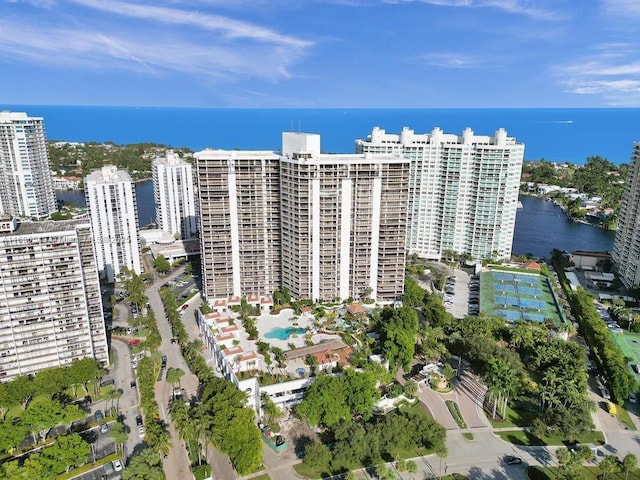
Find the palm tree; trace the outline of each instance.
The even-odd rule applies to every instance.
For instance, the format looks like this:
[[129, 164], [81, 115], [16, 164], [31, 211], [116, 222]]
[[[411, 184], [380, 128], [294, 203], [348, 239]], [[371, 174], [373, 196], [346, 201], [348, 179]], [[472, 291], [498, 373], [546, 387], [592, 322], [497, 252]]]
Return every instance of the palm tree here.
[[637, 464], [637, 458], [634, 454], [628, 453], [624, 458], [622, 462], [622, 470], [625, 474], [625, 480], [628, 480], [630, 473], [636, 470]]
[[116, 446], [116, 450], [121, 452], [123, 455], [124, 451], [124, 445], [127, 441], [128, 437], [127, 433], [124, 430], [124, 425], [120, 422], [115, 422], [111, 428], [109, 435], [114, 441]]
[[177, 383], [180, 388], [180, 378], [186, 373], [182, 369], [170, 367], [167, 371], [166, 376], [167, 381], [172, 384], [173, 388], [175, 388]]
[[600, 461], [598, 465], [602, 472], [603, 479], [606, 479], [610, 475], [618, 472], [620, 468], [618, 464], [618, 458], [614, 455], [607, 455]]

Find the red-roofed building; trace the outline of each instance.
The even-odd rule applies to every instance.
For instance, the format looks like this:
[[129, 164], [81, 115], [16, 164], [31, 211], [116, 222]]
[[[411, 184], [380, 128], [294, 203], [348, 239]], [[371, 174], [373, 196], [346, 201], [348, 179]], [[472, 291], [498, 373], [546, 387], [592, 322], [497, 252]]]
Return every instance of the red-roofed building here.
[[213, 308], [215, 311], [222, 312], [226, 311], [227, 307], [227, 299], [215, 299], [214, 301]]
[[259, 306], [260, 304], [260, 298], [258, 294], [249, 294], [247, 297], [247, 303], [251, 304], [249, 305], [254, 305]]
[[312, 312], [312, 308], [307, 306], [304, 306], [300, 308], [302, 314], [305, 315], [309, 314]]
[[237, 296], [233, 297], [229, 297], [227, 303], [228, 306], [240, 306], [241, 304], [241, 298]]
[[350, 304], [346, 306], [346, 308], [347, 312], [354, 316], [359, 316], [364, 315], [366, 314], [366, 310], [363, 305], [359, 304]]
[[537, 270], [540, 271], [541, 269], [541, 265], [535, 262], [529, 262], [524, 265], [527, 269]]

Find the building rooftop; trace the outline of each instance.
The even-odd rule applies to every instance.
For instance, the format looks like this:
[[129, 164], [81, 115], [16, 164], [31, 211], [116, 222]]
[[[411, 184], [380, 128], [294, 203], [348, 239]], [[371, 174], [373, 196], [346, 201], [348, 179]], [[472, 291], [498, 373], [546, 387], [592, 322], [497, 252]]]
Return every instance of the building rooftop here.
[[152, 164], [157, 165], [165, 165], [169, 166], [182, 165], [190, 165], [190, 163], [185, 161], [174, 152], [172, 150], [168, 150], [165, 157], [158, 157], [153, 160]]
[[19, 222], [16, 229], [11, 232], [1, 232], [0, 237], [27, 235], [66, 232], [74, 231], [76, 226], [81, 225], [89, 227], [90, 225], [88, 217], [77, 218], [77, 219], [57, 221], [43, 221], [33, 222], [31, 221]]
[[94, 182], [100, 184], [118, 183], [127, 182], [131, 183], [132, 179], [127, 171], [118, 169], [116, 166], [108, 165], [94, 171], [85, 177], [86, 182]]

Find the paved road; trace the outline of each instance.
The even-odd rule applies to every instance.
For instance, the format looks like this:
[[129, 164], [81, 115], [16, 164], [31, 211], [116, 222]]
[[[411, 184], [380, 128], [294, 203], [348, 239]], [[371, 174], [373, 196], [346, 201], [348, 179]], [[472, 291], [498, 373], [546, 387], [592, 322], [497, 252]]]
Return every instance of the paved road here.
[[[171, 437], [171, 446], [163, 465], [166, 477], [170, 479], [185, 479], [191, 477], [190, 463], [186, 449], [176, 430], [172, 426], [167, 409], [172, 390], [172, 386], [164, 380], [165, 370], [162, 374], [162, 379], [155, 384], [155, 396], [160, 412], [160, 417], [166, 424], [167, 430]], [[159, 292], [160, 286], [183, 273], [184, 268], [180, 268], [167, 277], [153, 283], [154, 284], [145, 290], [150, 306], [154, 312], [158, 328], [162, 338], [162, 342], [159, 351], [167, 357], [167, 367], [180, 368], [191, 376], [177, 344], [171, 344], [172, 335], [170, 326], [166, 318]], [[188, 380], [183, 377], [184, 382]]]
[[120, 414], [123, 418], [123, 421], [128, 438], [125, 448], [124, 457], [125, 461], [129, 457], [138, 449], [142, 447], [142, 442], [138, 435], [135, 419], [137, 415], [140, 415], [138, 390], [131, 388], [130, 384], [135, 378], [131, 360], [131, 352], [130, 348], [125, 340], [116, 339], [112, 339], [112, 344], [113, 364], [112, 371], [116, 380], [116, 388], [120, 389], [123, 393], [118, 403]]

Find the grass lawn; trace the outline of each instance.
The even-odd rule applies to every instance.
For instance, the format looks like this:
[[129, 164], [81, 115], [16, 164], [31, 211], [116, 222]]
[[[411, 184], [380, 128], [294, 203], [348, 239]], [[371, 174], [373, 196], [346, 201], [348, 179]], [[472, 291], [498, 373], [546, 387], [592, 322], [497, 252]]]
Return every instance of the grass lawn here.
[[464, 420], [457, 403], [451, 400], [446, 400], [446, 405], [449, 411], [456, 422], [460, 428], [467, 428], [467, 424]]
[[[556, 480], [558, 477], [558, 467], [547, 467], [545, 468], [536, 466], [527, 468], [527, 475], [530, 480]], [[582, 467], [579, 472], [579, 478], [582, 480], [600, 480], [601, 470], [597, 467]], [[627, 475], [621, 473], [607, 475], [607, 480], [625, 480]], [[629, 475], [629, 480], [640, 480], [640, 472], [637, 471]]]
[[[517, 445], [530, 446], [559, 446], [567, 444], [561, 436], [550, 435], [539, 438], [526, 431], [516, 430], [512, 431], [496, 432], [503, 440]], [[596, 445], [604, 445], [604, 436], [601, 431], [595, 431], [593, 432], [589, 432], [578, 439], [579, 443], [590, 443]]]
[[422, 402], [418, 400], [412, 403], [404, 402], [399, 408], [400, 413], [416, 414], [424, 414], [431, 418], [433, 418], [431, 413], [427, 406]]
[[617, 415], [619, 420], [624, 424], [626, 428], [630, 430], [635, 431], [637, 430], [627, 410], [621, 406], [617, 406]]
[[531, 426], [533, 420], [538, 416], [536, 413], [522, 409], [514, 410], [509, 404], [507, 407], [505, 419], [501, 419], [497, 416], [495, 421], [492, 419], [491, 415], [487, 415], [487, 417], [494, 428], [524, 427]]

